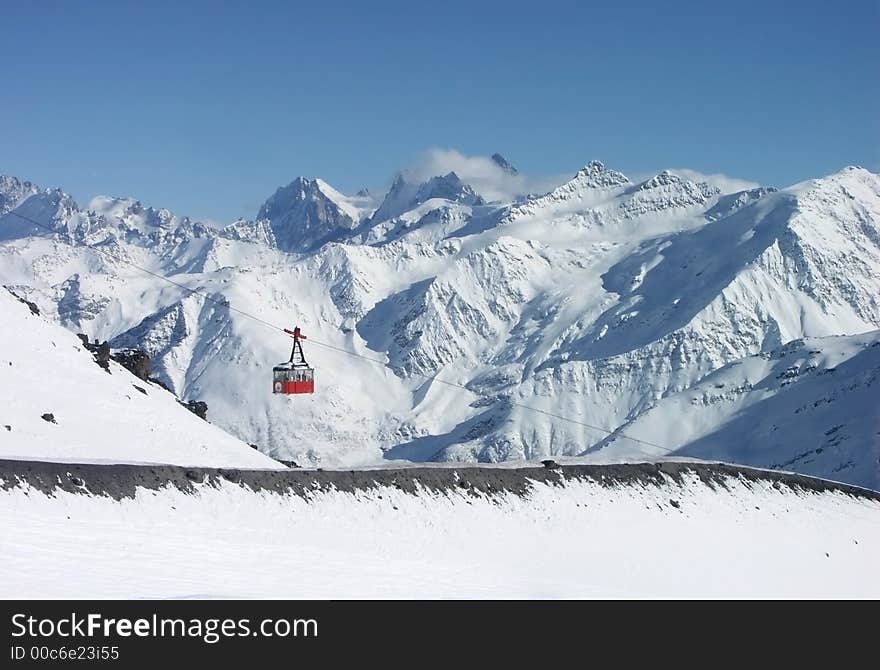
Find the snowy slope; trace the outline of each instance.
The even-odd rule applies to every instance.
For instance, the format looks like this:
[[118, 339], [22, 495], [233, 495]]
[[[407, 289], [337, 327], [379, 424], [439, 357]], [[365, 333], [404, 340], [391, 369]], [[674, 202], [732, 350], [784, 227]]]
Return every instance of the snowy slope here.
[[520, 493], [508, 491], [474, 495], [463, 489], [408, 492], [392, 485], [352, 490], [315, 490], [302, 497], [272, 490], [255, 490], [219, 478], [186, 491], [176, 487], [138, 488], [131, 498], [83, 494], [95, 486], [87, 472], [77, 471], [84, 480], [77, 492], [56, 489], [49, 495], [25, 482], [5, 480], [0, 488], [0, 547], [6, 576], [0, 588], [2, 598], [67, 597], [92, 598], [238, 597], [301, 598], [543, 598], [714, 597], [877, 598], [880, 592], [875, 570], [880, 560], [880, 502], [833, 490], [817, 491], [739, 476], [707, 481], [696, 473], [651, 482], [572, 479], [533, 483]]
[[[264, 468], [283, 467], [217, 427], [204, 421], [179, 404], [173, 395], [156, 385], [142, 381], [114, 362], [110, 362], [110, 373], [100, 368], [75, 335], [37, 316], [5, 290], [0, 290], [0, 453], [0, 457], [33, 460], [43, 459], [82, 462], [131, 462]], [[45, 414], [53, 414], [52, 422], [41, 417]]]
[[[594, 160], [552, 192], [506, 203], [482, 203], [453, 172], [414, 184], [399, 176], [375, 212], [371, 196], [346, 197], [320, 180], [297, 179], [267, 200], [256, 219], [216, 230], [119, 199], [100, 199], [84, 209], [56, 191], [39, 192], [18, 208], [71, 237], [99, 243], [103, 252], [68, 246], [63, 239], [5, 215], [0, 226], [0, 280], [16, 286], [66, 327], [125, 346], [143, 346], [155, 359], [156, 369], [181, 397], [206, 399], [214, 422], [270, 454], [314, 465], [363, 465], [389, 459], [495, 461], [616, 452], [625, 441], [628, 455], [655, 456], [658, 449], [622, 438], [608, 442], [606, 431], [638, 430], [638, 417], [659, 417], [658, 402], [698, 388], [707, 376], [733, 363], [801, 339], [866, 333], [880, 328], [880, 176], [856, 167], [785, 189], [755, 188], [729, 194], [684, 172], [665, 171], [637, 183]], [[243, 310], [279, 326], [300, 325], [310, 337], [306, 354], [317, 369], [318, 393], [304, 398], [278, 398], [269, 393], [268, 368], [288, 356], [289, 340], [236, 311]], [[789, 467], [875, 486], [878, 470], [871, 433], [862, 429], [846, 445], [854, 465], [835, 472], [840, 461], [793, 462]], [[654, 442], [675, 451], [698, 437], [696, 431], [674, 428], [683, 421], [699, 426], [706, 439], [728, 422], [728, 416], [689, 409], [685, 416], [668, 415]], [[770, 466], [794, 459], [802, 432], [776, 431], [783, 436], [755, 460], [752, 446], [724, 442], [724, 458]], [[123, 258], [222, 301], [215, 305], [126, 266]], [[347, 357], [320, 344], [365, 356], [371, 360]]]
[[[619, 429], [628, 435], [675, 447], [678, 454], [820, 475], [880, 490], [880, 413], [877, 409], [880, 396], [880, 330], [857, 336], [835, 336], [792, 341], [778, 349], [741, 359], [714, 371], [692, 387], [665, 397], [653, 407]], [[629, 440], [610, 437], [601, 444], [602, 453], [609, 457], [640, 453]]]

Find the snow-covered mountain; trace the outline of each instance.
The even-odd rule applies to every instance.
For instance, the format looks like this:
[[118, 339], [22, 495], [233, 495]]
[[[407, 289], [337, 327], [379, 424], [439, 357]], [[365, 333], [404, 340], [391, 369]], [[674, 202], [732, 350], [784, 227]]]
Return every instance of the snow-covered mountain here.
[[[343, 195], [319, 179], [297, 179], [268, 199], [254, 218], [218, 230], [127, 199], [100, 198], [81, 208], [60, 191], [22, 190], [18, 179], [1, 181], [5, 201], [57, 232], [44, 231], [8, 213], [0, 218], [0, 277], [65, 325], [120, 346], [141, 346], [154, 357], [157, 372], [181, 397], [206, 399], [214, 422], [270, 454], [305, 463], [359, 465], [388, 459], [492, 461], [570, 455], [629, 458], [677, 451], [769, 467], [783, 467], [879, 488], [877, 404], [872, 402], [870, 333], [880, 326], [880, 176], [856, 167], [780, 190], [764, 187], [731, 193], [671, 170], [637, 181], [592, 160], [571, 179], [544, 195], [520, 197], [509, 203], [487, 203], [454, 172], [413, 184], [401, 173], [383, 198]], [[300, 325], [310, 338], [305, 351], [318, 372], [315, 396], [280, 398], [269, 393], [270, 367], [287, 356], [288, 339], [237, 310], [281, 326]], [[778, 354], [803, 339], [810, 351], [841, 351], [851, 364], [819, 382], [800, 374], [781, 390], [768, 382], [780, 373]], [[791, 402], [808, 403], [842, 393], [847, 383], [858, 385], [857, 400], [827, 410], [773, 418]], [[751, 389], [730, 402], [700, 402], [714, 383]], [[826, 431], [839, 424], [847, 426], [848, 439], [830, 443]], [[176, 287], [134, 269], [124, 260], [173, 279]], [[98, 246], [92, 249], [66, 243], [69, 236]], [[180, 286], [204, 292], [216, 300], [208, 303]], [[794, 457], [819, 448], [822, 458]]]
[[[666, 395], [651, 408], [618, 429], [628, 435], [677, 447], [679, 454], [714, 460], [762, 463], [769, 467], [876, 485], [878, 465], [880, 461], [880, 330], [859, 335], [796, 339], [772, 351], [763, 351], [723, 366], [684, 390]], [[628, 449], [615, 434], [594, 447], [609, 456], [619, 447]]]
[[372, 210], [372, 201], [368, 196], [350, 197], [343, 195], [320, 179], [308, 179], [300, 177], [288, 185], [279, 189], [262, 206], [257, 216], [257, 222], [268, 222], [275, 246], [283, 251], [300, 252], [311, 251], [329, 242], [346, 237]]

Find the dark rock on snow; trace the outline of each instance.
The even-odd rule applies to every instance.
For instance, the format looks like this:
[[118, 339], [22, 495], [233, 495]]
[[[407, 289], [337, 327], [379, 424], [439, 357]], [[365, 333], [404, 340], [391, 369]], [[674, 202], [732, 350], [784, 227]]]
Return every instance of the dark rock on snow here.
[[[172, 389], [160, 380], [151, 376], [151, 361], [149, 355], [140, 349], [126, 348], [113, 353], [108, 342], [98, 343], [98, 341], [91, 343], [85, 334], [77, 334], [86, 349], [94, 353], [96, 363], [109, 372], [109, 362], [111, 358], [141, 380], [158, 385], [167, 391], [173, 393]], [[208, 406], [206, 402], [195, 400], [186, 402], [178, 400], [180, 404], [203, 420], [207, 421]], [[145, 388], [133, 384], [134, 388], [144, 394], [149, 395]]]
[[40, 315], [40, 311], [38, 307], [34, 302], [30, 301], [19, 295], [10, 287], [6, 285], [5, 289], [6, 288], [12, 296], [27, 306], [32, 314], [38, 316]]
[[91, 344], [87, 335], [80, 333], [76, 335], [81, 341], [84, 347], [89, 351], [93, 353], [95, 361], [100, 367], [109, 373], [109, 362], [111, 358], [111, 349], [108, 342], [99, 343], [97, 339]]
[[150, 377], [151, 369], [151, 361], [149, 356], [141, 350], [137, 349], [124, 349], [116, 352], [111, 355], [112, 359], [124, 367], [137, 377], [145, 381], [152, 381]]
[[193, 401], [185, 402], [179, 401], [182, 405], [202, 419], [207, 421], [208, 404], [203, 401]]

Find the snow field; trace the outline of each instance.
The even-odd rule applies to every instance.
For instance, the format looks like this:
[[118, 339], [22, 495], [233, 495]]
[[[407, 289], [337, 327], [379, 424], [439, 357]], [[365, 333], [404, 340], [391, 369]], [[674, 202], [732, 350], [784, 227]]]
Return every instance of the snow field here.
[[536, 483], [525, 498], [512, 494], [476, 497], [457, 492], [408, 494], [389, 487], [352, 493], [324, 492], [305, 498], [254, 491], [226, 482], [217, 487], [201, 485], [193, 496], [168, 487], [155, 492], [140, 488], [134, 500], [58, 492], [50, 497], [23, 484], [0, 492], [0, 545], [7, 576], [0, 593], [5, 598], [96, 597], [119, 598], [472, 598], [718, 597], [877, 598], [880, 593], [875, 567], [880, 563], [880, 503], [835, 492], [801, 493], [763, 481], [728, 480], [727, 488], [710, 489], [694, 476], [686, 476], [682, 485], [601, 487], [590, 481], [568, 481], [563, 487]]

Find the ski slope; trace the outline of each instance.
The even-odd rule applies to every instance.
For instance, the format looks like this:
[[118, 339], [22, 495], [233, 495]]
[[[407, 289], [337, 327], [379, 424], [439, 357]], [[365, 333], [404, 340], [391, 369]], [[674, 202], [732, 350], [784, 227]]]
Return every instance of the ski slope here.
[[[10, 476], [7, 472], [0, 496], [0, 548], [6, 577], [0, 586], [0, 598], [241, 598], [706, 598], [711, 597], [880, 598], [876, 567], [880, 562], [880, 502], [831, 489], [820, 491], [776, 484], [768, 479], [735, 477], [708, 482], [693, 471], [677, 481], [603, 483], [593, 480], [534, 481], [525, 491], [476, 494], [460, 489], [407, 491], [393, 485], [292, 495], [216, 480], [185, 491], [173, 486], [137, 489], [132, 498], [57, 490], [48, 493]], [[85, 474], [84, 491], [93, 485]]]

